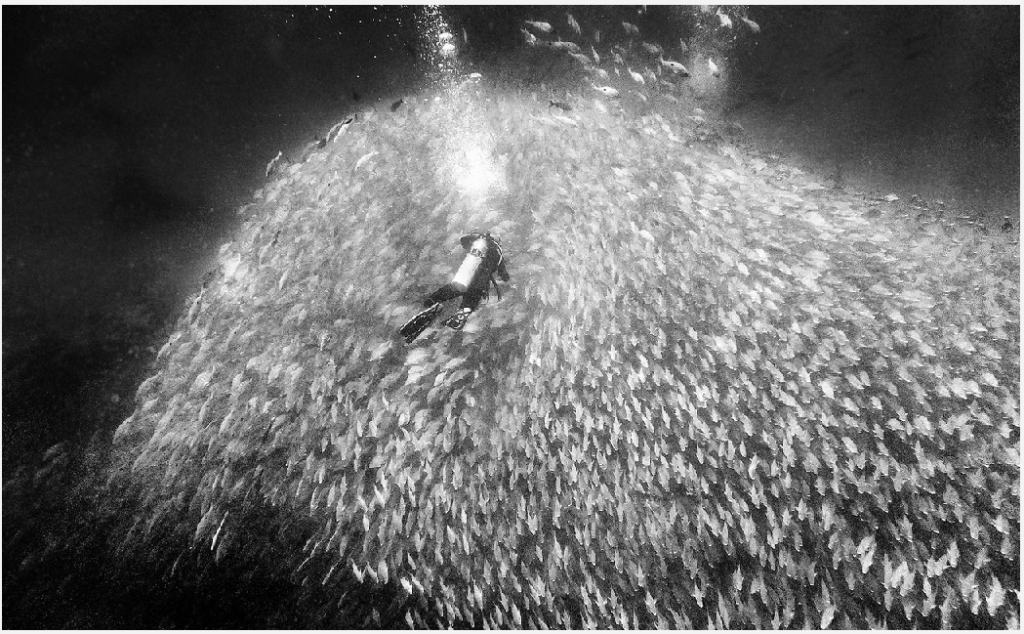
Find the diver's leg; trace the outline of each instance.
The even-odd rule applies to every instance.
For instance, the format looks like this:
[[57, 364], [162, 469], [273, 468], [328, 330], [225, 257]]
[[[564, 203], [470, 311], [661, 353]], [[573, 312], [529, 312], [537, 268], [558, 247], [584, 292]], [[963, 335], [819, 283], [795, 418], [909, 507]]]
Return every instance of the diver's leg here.
[[461, 284], [455, 282], [451, 282], [438, 289], [424, 300], [424, 306], [429, 307], [435, 304], [442, 303], [462, 295], [466, 292], [466, 287]]
[[469, 316], [478, 306], [483, 296], [480, 292], [469, 292], [464, 295], [459, 311], [457, 312], [444, 323], [454, 330], [461, 330], [464, 326]]
[[470, 312], [470, 313], [476, 310], [483, 297], [483, 293], [473, 293], [467, 292], [463, 297], [461, 305], [461, 309]]

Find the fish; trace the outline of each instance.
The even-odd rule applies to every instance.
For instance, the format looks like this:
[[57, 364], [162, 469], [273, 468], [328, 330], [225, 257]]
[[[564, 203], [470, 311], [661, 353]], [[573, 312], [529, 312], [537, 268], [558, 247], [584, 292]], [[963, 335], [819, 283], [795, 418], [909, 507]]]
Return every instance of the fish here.
[[628, 36], [629, 35], [639, 35], [639, 31], [638, 27], [630, 23], [623, 21], [622, 25]]
[[450, 57], [455, 56], [456, 48], [453, 44], [449, 42], [442, 45], [441, 50], [441, 54], [446, 57]]
[[280, 150], [276, 157], [271, 160], [268, 164], [266, 168], [266, 177], [269, 177], [281, 159], [283, 154]]
[[544, 42], [545, 45], [556, 50], [562, 50], [577, 54], [581, 53], [580, 47], [576, 44], [572, 42], [562, 41], [555, 41], [553, 42]]
[[593, 37], [594, 43], [600, 43], [601, 37], [601, 33], [600, 29], [596, 29], [594, 32], [594, 36]]
[[747, 18], [741, 16], [740, 18], [744, 23], [748, 27], [755, 33], [759, 33], [760, 29], [759, 25], [755, 22]]
[[614, 62], [617, 64], [621, 65], [625, 65], [625, 63], [623, 57], [617, 52], [616, 51], [613, 55]]
[[680, 47], [681, 55], [685, 55], [689, 50], [689, 48], [683, 40], [681, 37], [679, 41], [680, 43]]
[[649, 69], [645, 69], [643, 75], [645, 79], [653, 84], [656, 84], [658, 78], [656, 74], [652, 70], [648, 68]]
[[553, 101], [554, 100], [549, 100], [549, 107], [555, 107], [559, 109], [564, 111], [568, 111], [572, 110], [572, 106], [565, 103]]
[[470, 85], [474, 84], [478, 84], [482, 78], [482, 74], [474, 72], [469, 75], [459, 86], [460, 90]]
[[660, 45], [646, 42], [642, 42], [641, 45], [645, 50], [653, 55], [659, 55], [663, 54], [664, 50]]
[[708, 61], [709, 68], [712, 74], [717, 77], [720, 73], [719, 67], [715, 64], [711, 58], [709, 58]]
[[578, 127], [578, 123], [574, 120], [570, 118], [564, 116], [558, 115], [553, 115], [552, 118], [560, 122], [574, 127]]
[[716, 13], [717, 16], [720, 20], [720, 26], [727, 28], [731, 28], [733, 25], [731, 19], [719, 9]]
[[570, 53], [570, 56], [577, 60], [584, 68], [590, 68], [593, 64], [590, 58], [580, 53]]
[[579, 24], [570, 13], [567, 13], [567, 21], [569, 25], [577, 34], [577, 35], [581, 35], [581, 29]]
[[605, 96], [610, 97], [619, 97], [620, 94], [618, 90], [609, 86], [600, 86], [592, 85], [593, 88]]
[[313, 151], [317, 149], [322, 147], [320, 144], [320, 139], [314, 137], [314, 140], [305, 147], [302, 154], [301, 162], [305, 162], [312, 155]]
[[643, 76], [639, 73], [632, 71], [630, 67], [627, 66], [627, 70], [634, 82], [645, 85], [645, 80]]
[[404, 99], [399, 99], [392, 104], [390, 108], [392, 112], [394, 112], [404, 103]]
[[525, 42], [528, 46], [532, 46], [536, 45], [538, 41], [537, 37], [530, 32], [525, 29], [521, 29], [522, 33], [524, 34]]
[[343, 132], [345, 132], [355, 119], [352, 117], [348, 117], [345, 121], [337, 123], [331, 128], [326, 136], [327, 142], [332, 142], [338, 138]]
[[595, 48], [592, 45], [592, 54], [595, 64], [600, 64], [600, 57], [597, 52]]
[[681, 63], [670, 60], [666, 60], [661, 56], [659, 60], [662, 66], [677, 74], [682, 74], [685, 76], [689, 76], [690, 74], [687, 68]]
[[452, 33], [448, 32], [443, 32], [438, 35], [438, 40], [441, 42], [446, 42], [450, 41], [454, 37]]
[[609, 80], [609, 73], [604, 69], [598, 68], [594, 70], [599, 79], [605, 80]]
[[463, 26], [462, 31], [463, 42], [468, 45], [468, 35], [466, 30]]
[[553, 31], [553, 27], [549, 23], [540, 21], [532, 21], [526, 20], [525, 24], [545, 33], [550, 33]]

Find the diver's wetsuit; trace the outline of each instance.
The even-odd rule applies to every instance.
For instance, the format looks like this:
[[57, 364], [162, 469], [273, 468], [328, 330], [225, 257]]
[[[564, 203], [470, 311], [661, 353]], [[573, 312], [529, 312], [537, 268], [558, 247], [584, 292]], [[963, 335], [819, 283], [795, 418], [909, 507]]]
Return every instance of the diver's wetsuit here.
[[447, 326], [459, 330], [464, 326], [467, 319], [487, 294], [495, 274], [503, 281], [508, 281], [509, 277], [499, 240], [490, 234], [468, 234], [459, 240], [468, 253], [452, 281], [440, 287], [423, 301], [427, 309], [409, 321], [400, 331], [408, 343], [416, 338], [433, 320], [441, 311], [442, 303], [461, 296], [462, 302], [459, 311], [445, 322]]

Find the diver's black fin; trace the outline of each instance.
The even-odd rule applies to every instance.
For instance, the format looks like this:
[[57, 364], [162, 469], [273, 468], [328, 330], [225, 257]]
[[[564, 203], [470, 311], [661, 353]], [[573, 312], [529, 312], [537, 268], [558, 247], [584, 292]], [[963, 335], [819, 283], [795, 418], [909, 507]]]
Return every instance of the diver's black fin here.
[[442, 311], [442, 305], [438, 303], [422, 311], [409, 320], [400, 330], [400, 334], [405, 338], [406, 343], [410, 343], [416, 339], [434, 320], [438, 314]]

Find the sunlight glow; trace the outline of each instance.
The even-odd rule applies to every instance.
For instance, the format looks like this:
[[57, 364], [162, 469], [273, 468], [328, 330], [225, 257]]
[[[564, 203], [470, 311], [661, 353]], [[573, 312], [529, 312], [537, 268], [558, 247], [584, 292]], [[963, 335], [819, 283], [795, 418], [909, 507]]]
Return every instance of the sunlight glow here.
[[487, 149], [487, 139], [482, 135], [465, 136], [459, 143], [459, 147], [454, 157], [454, 173], [456, 185], [463, 194], [469, 197], [479, 199], [487, 197], [491, 192], [504, 186], [503, 170], [492, 158], [492, 152]]
[[470, 146], [465, 149], [465, 163], [457, 178], [459, 187], [468, 195], [477, 196], [484, 196], [493, 185], [498, 183], [500, 176], [495, 167], [489, 160], [483, 149], [478, 146]]

